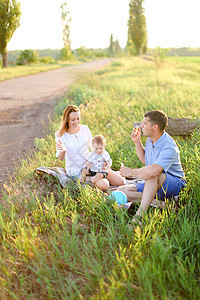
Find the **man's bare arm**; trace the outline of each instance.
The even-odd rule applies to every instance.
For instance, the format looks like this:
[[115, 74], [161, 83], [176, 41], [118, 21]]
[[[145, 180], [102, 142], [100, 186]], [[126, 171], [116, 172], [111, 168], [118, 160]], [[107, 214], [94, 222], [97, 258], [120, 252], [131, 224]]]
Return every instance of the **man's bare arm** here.
[[163, 170], [163, 169], [160, 165], [154, 164], [153, 165], [147, 166], [141, 167], [143, 168], [133, 169], [129, 168], [124, 166], [125, 167], [121, 167], [120, 172], [121, 170], [121, 175], [125, 177], [133, 177], [140, 178], [144, 180], [152, 179], [153, 178], [159, 175]]
[[143, 164], [145, 164], [145, 153], [141, 140], [139, 140], [136, 144], [135, 142], [136, 152], [138, 157]]
[[145, 164], [145, 153], [144, 148], [141, 141], [141, 131], [140, 129], [135, 127], [134, 129], [133, 127], [133, 130], [131, 134], [131, 138], [134, 143], [135, 143], [136, 151], [138, 157], [143, 164]]

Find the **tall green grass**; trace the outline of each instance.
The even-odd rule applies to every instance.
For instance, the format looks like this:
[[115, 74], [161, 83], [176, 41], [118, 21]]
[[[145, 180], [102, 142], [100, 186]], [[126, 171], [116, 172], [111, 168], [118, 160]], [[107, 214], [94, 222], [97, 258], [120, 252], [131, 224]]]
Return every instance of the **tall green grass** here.
[[[15, 173], [15, 180], [6, 186], [0, 209], [0, 243], [1, 247], [0, 260], [0, 299], [200, 299], [199, 283], [200, 265], [200, 220], [199, 216], [200, 200], [199, 166], [200, 162], [200, 135], [197, 131], [190, 137], [184, 139], [179, 137], [174, 138], [180, 149], [181, 159], [188, 183], [187, 188], [181, 193], [179, 211], [174, 210], [173, 203], [168, 202], [166, 209], [162, 210], [150, 208], [142, 226], [131, 230], [127, 225], [132, 216], [125, 211], [118, 208], [116, 204], [106, 198], [101, 192], [90, 187], [83, 188], [72, 183], [66, 188], [62, 190], [57, 182], [51, 178], [35, 176], [33, 172], [35, 168], [42, 165], [49, 166], [63, 166], [63, 162], [58, 161], [55, 157], [54, 133], [58, 128], [62, 112], [68, 103], [80, 105], [83, 123], [88, 125], [93, 134], [103, 134], [107, 140], [107, 148], [113, 160], [113, 169], [118, 170], [121, 162], [130, 167], [140, 167], [130, 135], [134, 121], [142, 120], [144, 112], [151, 109], [162, 109], [171, 117], [189, 117], [193, 120], [199, 116], [200, 78], [196, 76], [195, 69], [169, 62], [159, 69], [159, 85], [157, 82], [156, 73], [153, 62], [134, 58], [117, 60], [107, 67], [88, 76], [72, 86], [69, 92], [58, 104], [56, 108], [57, 119], [51, 123], [51, 133], [42, 139], [36, 139], [35, 143], [37, 148], [34, 153], [21, 162], [19, 169]], [[192, 76], [184, 76], [189, 72]]]

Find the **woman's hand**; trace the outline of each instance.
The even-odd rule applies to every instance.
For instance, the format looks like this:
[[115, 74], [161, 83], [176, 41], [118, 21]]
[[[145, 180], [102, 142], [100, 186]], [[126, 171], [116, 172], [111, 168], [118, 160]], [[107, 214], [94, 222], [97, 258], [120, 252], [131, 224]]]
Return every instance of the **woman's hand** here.
[[59, 140], [58, 140], [56, 144], [56, 148], [61, 152], [66, 152], [67, 150], [66, 146]]
[[141, 136], [141, 130], [137, 125], [135, 128], [134, 126], [132, 133], [131, 134], [131, 138], [134, 143], [136, 143], [140, 140]]

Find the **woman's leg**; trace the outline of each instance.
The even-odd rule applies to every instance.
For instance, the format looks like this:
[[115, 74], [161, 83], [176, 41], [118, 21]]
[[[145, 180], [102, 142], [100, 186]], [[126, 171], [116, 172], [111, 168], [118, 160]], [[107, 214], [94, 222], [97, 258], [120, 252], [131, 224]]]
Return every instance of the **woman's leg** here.
[[121, 175], [114, 171], [110, 169], [108, 170], [108, 174], [106, 178], [108, 180], [111, 185], [116, 186], [120, 186], [125, 184], [125, 178], [121, 176]]

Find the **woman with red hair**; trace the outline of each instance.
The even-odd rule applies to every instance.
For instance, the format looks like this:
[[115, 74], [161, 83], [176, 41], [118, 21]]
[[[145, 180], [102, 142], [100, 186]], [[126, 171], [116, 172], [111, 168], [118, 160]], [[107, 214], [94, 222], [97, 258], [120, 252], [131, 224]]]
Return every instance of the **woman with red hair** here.
[[[82, 170], [85, 167], [86, 159], [90, 151], [92, 143], [92, 135], [87, 125], [80, 124], [80, 111], [78, 107], [74, 105], [70, 105], [66, 107], [63, 116], [63, 120], [60, 129], [56, 133], [56, 146], [57, 150], [56, 155], [61, 161], [65, 160], [65, 166], [66, 172], [69, 177], [75, 178], [79, 178]], [[105, 191], [109, 188], [109, 183], [112, 185], [119, 186], [124, 184], [124, 178], [119, 174], [110, 169], [109, 168], [107, 177], [102, 179], [97, 182], [97, 187]]]

